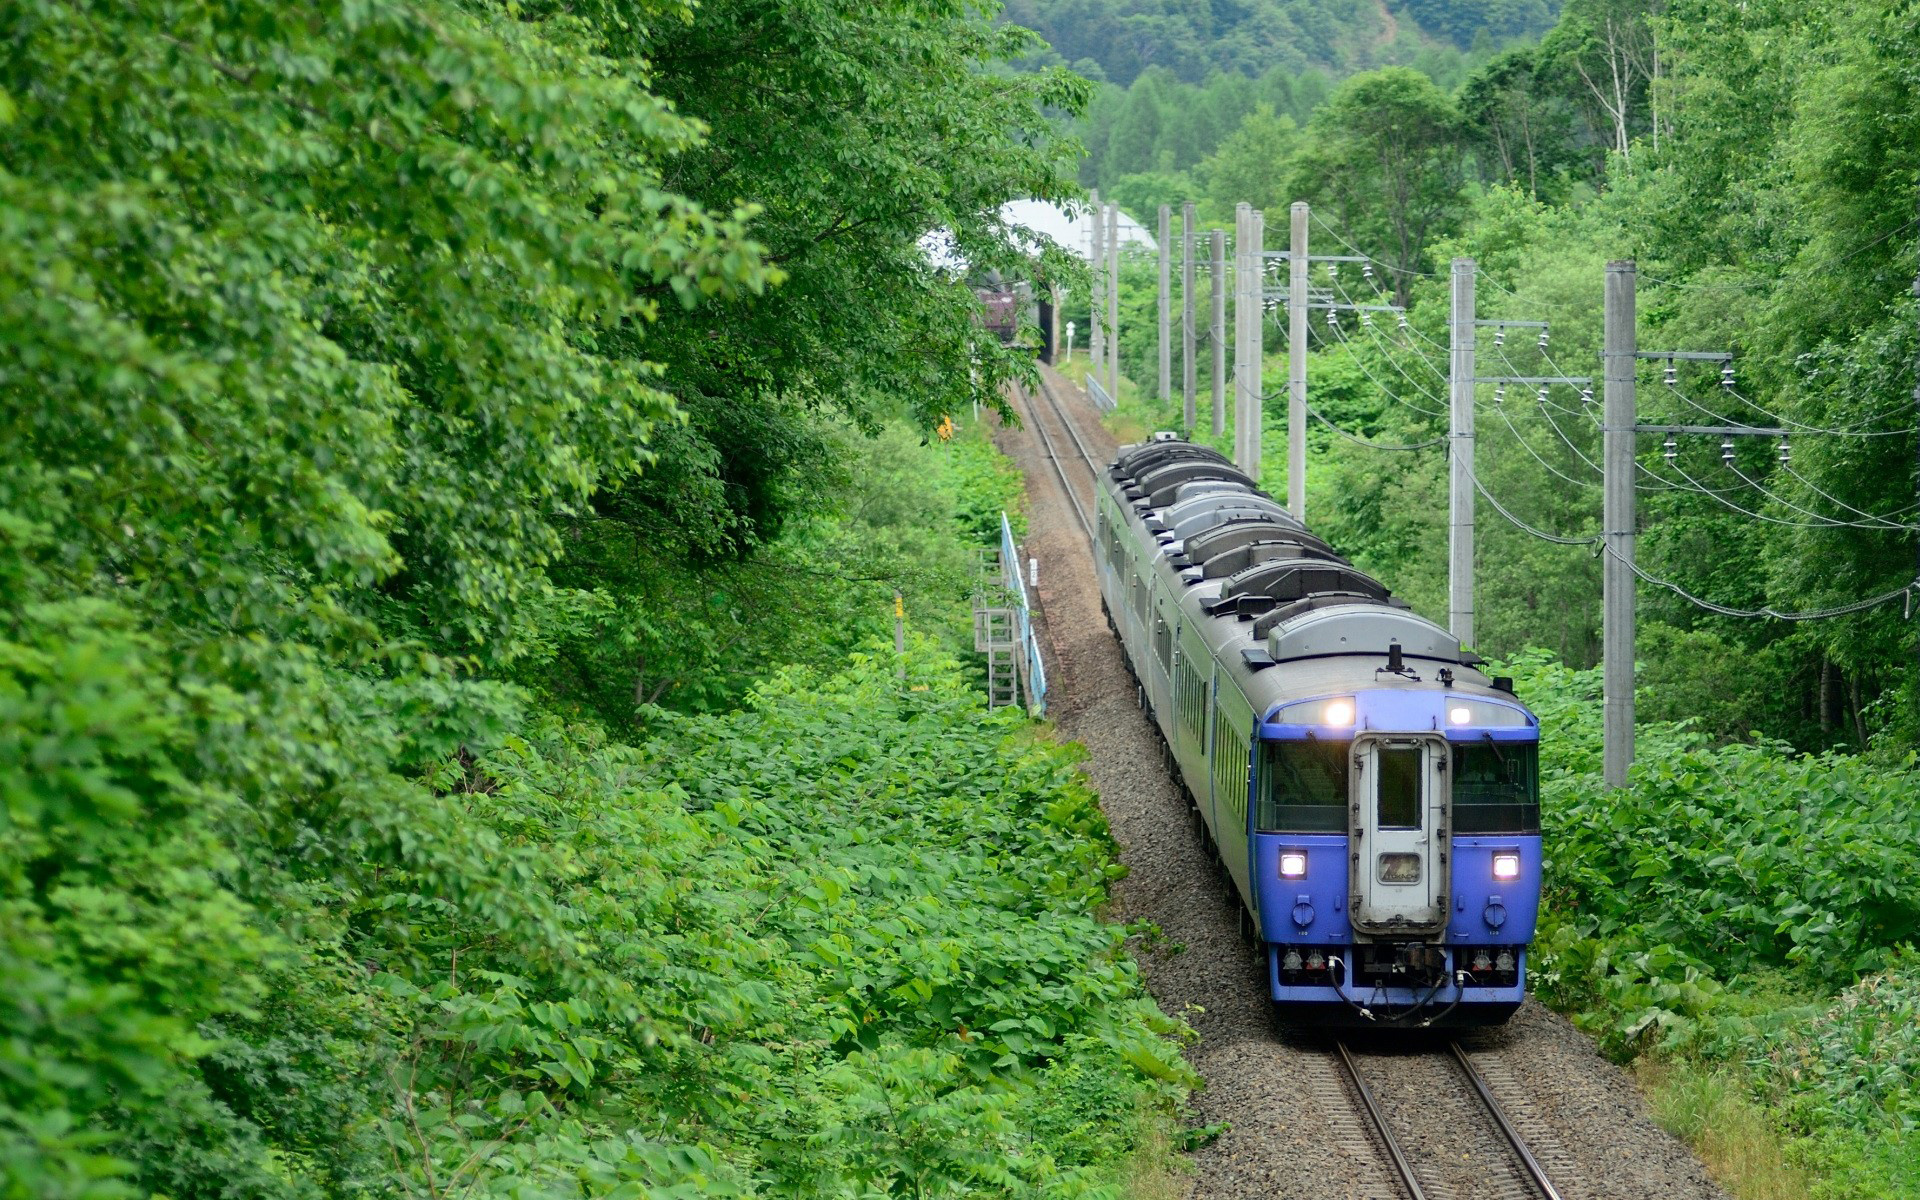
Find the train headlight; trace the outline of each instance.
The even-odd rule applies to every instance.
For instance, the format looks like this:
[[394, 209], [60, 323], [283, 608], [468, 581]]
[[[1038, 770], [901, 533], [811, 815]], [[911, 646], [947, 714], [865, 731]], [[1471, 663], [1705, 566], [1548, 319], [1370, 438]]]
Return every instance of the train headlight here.
[[1519, 853], [1503, 852], [1492, 855], [1492, 876], [1497, 881], [1512, 881], [1519, 879], [1521, 862]]
[[1356, 710], [1354, 698], [1349, 696], [1324, 699], [1289, 704], [1276, 710], [1268, 719], [1283, 724], [1344, 728], [1350, 728], [1355, 724]]
[[1296, 850], [1281, 850], [1279, 857], [1279, 876], [1284, 879], [1300, 879], [1306, 877], [1307, 863], [1306, 851]]
[[1507, 728], [1525, 728], [1531, 725], [1529, 714], [1522, 709], [1484, 700], [1452, 696], [1447, 704], [1446, 715], [1450, 727]]

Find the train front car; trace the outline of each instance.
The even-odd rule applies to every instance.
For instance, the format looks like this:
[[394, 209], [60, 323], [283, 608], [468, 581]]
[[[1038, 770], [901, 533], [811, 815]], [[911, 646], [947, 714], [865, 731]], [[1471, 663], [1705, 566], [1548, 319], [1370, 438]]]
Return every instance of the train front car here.
[[1283, 1016], [1322, 1024], [1451, 1025], [1501, 1022], [1520, 1004], [1539, 897], [1538, 724], [1504, 680], [1489, 679], [1448, 632], [1417, 614], [1321, 541], [1216, 452], [1164, 434], [1125, 449], [1102, 483], [1095, 540], [1102, 599], [1204, 829], [1266, 949], [1271, 993]]
[[[1276, 639], [1275, 665], [1260, 672], [1277, 686], [1260, 725], [1253, 775], [1251, 896], [1267, 951], [1273, 1000], [1304, 1018], [1336, 1024], [1484, 1024], [1505, 1021], [1524, 996], [1527, 945], [1533, 936], [1540, 889], [1537, 722], [1523, 706], [1449, 652], [1457, 643], [1411, 614], [1356, 603], [1320, 609]], [[1395, 651], [1288, 658], [1290, 652], [1383, 643]]]

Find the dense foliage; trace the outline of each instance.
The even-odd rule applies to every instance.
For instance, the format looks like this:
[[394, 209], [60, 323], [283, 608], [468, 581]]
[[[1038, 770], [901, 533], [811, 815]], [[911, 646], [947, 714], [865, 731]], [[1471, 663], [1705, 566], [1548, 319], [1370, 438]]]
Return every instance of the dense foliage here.
[[[1351, 303], [1410, 305], [1406, 328], [1386, 314], [1313, 321], [1309, 399], [1340, 430], [1310, 429], [1309, 517], [1324, 534], [1431, 614], [1442, 611], [1445, 589], [1448, 259], [1467, 254], [1479, 262], [1477, 316], [1552, 323], [1547, 347], [1529, 330], [1479, 335], [1482, 374], [1598, 377], [1604, 264], [1638, 260], [1641, 348], [1734, 352], [1731, 387], [1711, 364], [1643, 365], [1638, 400], [1643, 423], [1786, 428], [1787, 441], [1704, 437], [1639, 440], [1640, 566], [1688, 594], [1739, 610], [1821, 611], [1914, 584], [1915, 496], [1915, 197], [1920, 181], [1916, 24], [1910, 4], [1663, 7], [1658, 13], [1620, 0], [1575, 0], [1540, 45], [1495, 58], [1450, 96], [1410, 71], [1391, 69], [1349, 78], [1297, 128], [1257, 110], [1187, 175], [1123, 178], [1109, 190], [1129, 203], [1196, 198], [1215, 220], [1235, 197], [1267, 204], [1269, 248], [1281, 239], [1274, 210], [1295, 198], [1314, 204], [1313, 250], [1372, 255], [1371, 271], [1317, 269], [1316, 286]], [[1897, 754], [1920, 738], [1912, 604], [1797, 624], [1720, 615], [1665, 587], [1640, 587], [1644, 709], [1726, 740], [1759, 732], [1806, 749], [1865, 746], [1877, 737]], [[1480, 387], [1475, 475], [1500, 506], [1479, 505], [1477, 631], [1480, 649], [1502, 655], [1544, 645], [1578, 667], [1599, 655], [1599, 563], [1590, 543], [1600, 524], [1598, 387]], [[1154, 321], [1123, 321], [1123, 367], [1138, 380], [1154, 377]], [[1284, 360], [1267, 363], [1268, 436], [1284, 437]], [[1269, 447], [1266, 483], [1281, 490], [1286, 456]]]
[[1836, 753], [1804, 757], [1775, 742], [1713, 747], [1698, 733], [1674, 723], [1643, 722], [1632, 788], [1611, 792], [1600, 784], [1601, 716], [1599, 671], [1572, 671], [1539, 653], [1506, 664], [1542, 720], [1543, 814], [1548, 844], [1546, 916], [1534, 955], [1541, 996], [1575, 1012], [1608, 1050], [1623, 1056], [1650, 1047], [1690, 1054], [1736, 1074], [1801, 1141], [1790, 1147], [1827, 1177], [1833, 1196], [1920, 1194], [1920, 1118], [1911, 1081], [1920, 1067], [1915, 931], [1920, 930], [1920, 827], [1911, 802], [1920, 791], [1920, 763], [1911, 755], [1894, 766]]
[[1557, 6], [1545, 0], [1414, 0], [1389, 6], [1345, 0], [1260, 0], [1231, 4], [1195, 3], [1191, 0], [1009, 0], [1006, 18], [1040, 32], [1049, 45], [1045, 60], [1071, 64], [1076, 71], [1125, 86], [1144, 71], [1157, 68], [1192, 84], [1217, 74], [1257, 76], [1276, 66], [1292, 71], [1315, 65], [1343, 72], [1407, 60], [1436, 40], [1452, 48], [1498, 45], [1517, 38], [1539, 35], [1551, 26]]
[[[1111, 1194], [1120, 1175], [1156, 1172], [1171, 1100], [1188, 1080], [1099, 907], [1113, 849], [1068, 754], [981, 710], [946, 656], [974, 536], [1010, 499], [1009, 478], [969, 427], [949, 443], [918, 432], [996, 397], [1019, 360], [976, 326], [966, 281], [921, 248], [940, 229], [977, 265], [1010, 260], [1001, 203], [1066, 192], [1045, 108], [1077, 105], [1085, 89], [1060, 73], [995, 76], [987, 68], [1031, 43], [978, 8], [935, 0], [485, 5], [442, 0], [291, 7], [256, 0], [12, 4], [0, 22], [0, 716], [0, 1194], [11, 1200], [118, 1196]], [[834, 661], [889, 624], [896, 589], [925, 640], [899, 681], [891, 654], [829, 674], [778, 674], [780, 663]], [[658, 707], [721, 708], [759, 682], [751, 712], [685, 720]]]

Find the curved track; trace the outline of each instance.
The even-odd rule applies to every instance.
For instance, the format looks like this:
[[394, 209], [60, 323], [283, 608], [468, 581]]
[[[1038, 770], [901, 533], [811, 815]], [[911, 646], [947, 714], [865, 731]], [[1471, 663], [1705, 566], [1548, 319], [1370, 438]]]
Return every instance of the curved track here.
[[1042, 376], [1039, 389], [1045, 400], [1045, 406], [1077, 455], [1077, 462], [1085, 468], [1087, 482], [1084, 489], [1075, 486], [1060, 456], [1060, 448], [1041, 413], [1043, 406], [1035, 402], [1032, 391], [1021, 385], [1014, 387], [1033, 419], [1033, 428], [1040, 437], [1044, 454], [1058, 478], [1079, 525], [1090, 543], [1093, 539], [1092, 499], [1101, 466], [1087, 448], [1069, 416], [1050, 387]]

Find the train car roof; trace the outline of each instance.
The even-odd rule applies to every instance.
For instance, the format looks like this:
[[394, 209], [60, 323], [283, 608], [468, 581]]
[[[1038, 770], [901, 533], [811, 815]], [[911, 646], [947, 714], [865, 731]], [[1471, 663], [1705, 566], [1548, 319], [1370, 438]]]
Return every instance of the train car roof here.
[[[1112, 493], [1137, 542], [1152, 555], [1151, 571], [1261, 714], [1292, 700], [1378, 686], [1390, 648], [1397, 645], [1407, 670], [1391, 679], [1396, 688], [1448, 690], [1458, 694], [1515, 700], [1476, 668], [1481, 661], [1441, 626], [1417, 614], [1378, 581], [1352, 565], [1263, 492], [1212, 448], [1156, 434], [1156, 440], [1123, 448], [1100, 484]], [[1447, 684], [1437, 678], [1442, 667], [1452, 676]]]

